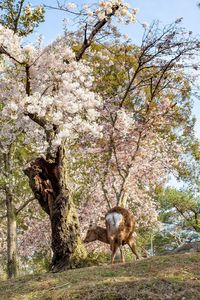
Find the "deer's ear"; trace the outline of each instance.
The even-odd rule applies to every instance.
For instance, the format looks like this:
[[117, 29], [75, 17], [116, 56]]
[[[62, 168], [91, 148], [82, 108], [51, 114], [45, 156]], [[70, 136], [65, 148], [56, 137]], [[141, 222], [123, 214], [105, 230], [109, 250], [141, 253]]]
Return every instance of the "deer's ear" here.
[[89, 225], [89, 229], [92, 230], [93, 228], [93, 230], [97, 228], [97, 224], [91, 221]]

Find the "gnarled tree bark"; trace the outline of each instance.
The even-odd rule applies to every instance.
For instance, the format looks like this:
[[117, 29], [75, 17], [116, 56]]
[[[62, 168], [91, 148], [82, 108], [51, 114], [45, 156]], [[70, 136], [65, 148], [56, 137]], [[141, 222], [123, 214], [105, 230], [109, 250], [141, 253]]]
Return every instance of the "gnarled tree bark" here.
[[83, 258], [85, 254], [81, 244], [78, 216], [71, 196], [67, 184], [68, 183], [67, 176], [67, 169], [65, 165], [65, 155], [63, 147], [59, 147], [56, 157], [54, 161], [42, 158], [38, 158], [33, 161], [31, 161], [24, 171], [29, 178], [30, 185], [35, 196], [42, 208], [49, 216], [51, 224], [52, 238], [52, 244], [53, 256], [51, 264], [51, 271], [56, 272], [63, 271], [70, 268], [76, 267], [80, 262], [81, 258]]

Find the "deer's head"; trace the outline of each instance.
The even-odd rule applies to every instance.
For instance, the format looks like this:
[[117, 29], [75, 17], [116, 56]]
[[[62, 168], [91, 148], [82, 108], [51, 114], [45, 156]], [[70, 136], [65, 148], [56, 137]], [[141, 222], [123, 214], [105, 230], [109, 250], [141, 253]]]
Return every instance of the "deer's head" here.
[[96, 240], [97, 238], [97, 232], [96, 234], [97, 224], [95, 223], [90, 223], [89, 228], [88, 228], [86, 236], [84, 240], [84, 243], [88, 243]]

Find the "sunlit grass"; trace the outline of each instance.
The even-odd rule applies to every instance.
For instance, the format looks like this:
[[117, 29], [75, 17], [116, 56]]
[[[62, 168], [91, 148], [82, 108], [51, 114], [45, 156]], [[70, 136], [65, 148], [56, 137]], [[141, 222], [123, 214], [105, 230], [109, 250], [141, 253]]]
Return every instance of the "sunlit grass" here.
[[67, 271], [59, 274], [51, 274], [51, 273], [40, 275], [23, 277], [16, 280], [6, 281], [0, 283], [0, 300], [45, 300], [92, 299], [96, 300], [99, 299], [138, 299], [142, 300], [150, 299], [154, 300], [159, 299], [173, 299], [196, 300], [198, 295], [200, 295], [200, 254], [185, 254], [183, 255], [163, 256], [151, 258], [131, 263], [91, 267]]

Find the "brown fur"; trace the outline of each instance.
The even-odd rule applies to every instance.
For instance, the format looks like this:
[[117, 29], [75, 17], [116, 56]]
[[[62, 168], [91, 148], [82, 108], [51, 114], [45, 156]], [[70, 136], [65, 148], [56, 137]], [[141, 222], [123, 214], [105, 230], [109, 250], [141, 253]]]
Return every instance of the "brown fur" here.
[[107, 237], [107, 232], [106, 228], [105, 228], [98, 226], [90, 226], [87, 232], [86, 239], [85, 237], [84, 243], [88, 243], [93, 241], [98, 240], [107, 244], [109, 244], [108, 235]]
[[116, 206], [108, 211], [106, 214], [106, 216], [110, 213], [116, 212], [122, 214], [123, 218], [123, 219], [118, 228], [114, 236], [114, 238], [110, 236], [109, 231], [109, 225], [106, 221], [106, 228], [103, 228], [99, 226], [95, 225], [90, 225], [85, 238], [84, 243], [88, 243], [93, 241], [98, 240], [107, 244], [109, 244], [112, 252], [112, 257], [111, 262], [113, 263], [118, 248], [120, 248], [121, 258], [122, 263], [124, 260], [122, 250], [122, 246], [126, 244], [128, 244], [130, 248], [135, 255], [138, 260], [139, 256], [136, 250], [135, 238], [132, 236], [135, 230], [135, 222], [136, 224], [135, 218], [132, 213], [128, 210], [124, 208]]
[[121, 247], [125, 244], [128, 244], [134, 254], [136, 255], [137, 259], [139, 259], [139, 257], [136, 251], [135, 243], [135, 239], [132, 237], [133, 233], [135, 230], [135, 224], [136, 222], [134, 217], [132, 213], [128, 210], [124, 208], [117, 206], [107, 211], [105, 218], [108, 214], [113, 213], [117, 213], [122, 214], [123, 218], [123, 219], [115, 233], [114, 238], [113, 235], [112, 237], [110, 231], [109, 224], [106, 220], [106, 226], [108, 239], [110, 243], [112, 254], [111, 262], [113, 263], [118, 248], [120, 248], [121, 256], [121, 261], [123, 262], [124, 260]]
[[[118, 229], [118, 234], [120, 235], [120, 239], [124, 242], [131, 236], [135, 230], [135, 225], [136, 221], [135, 218], [132, 213], [128, 210], [124, 208], [117, 206], [108, 211], [105, 216], [105, 218], [108, 214], [113, 213], [117, 213], [122, 214], [123, 218], [123, 220], [120, 224], [119, 228]], [[107, 222], [106, 224], [106, 228], [108, 226]]]

